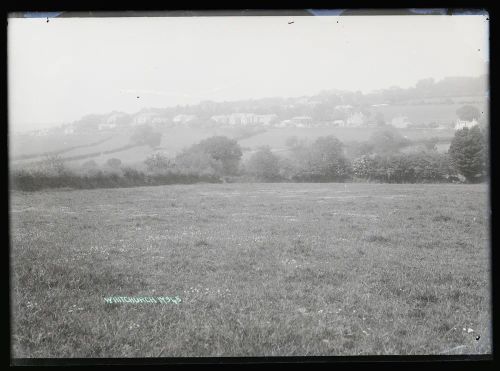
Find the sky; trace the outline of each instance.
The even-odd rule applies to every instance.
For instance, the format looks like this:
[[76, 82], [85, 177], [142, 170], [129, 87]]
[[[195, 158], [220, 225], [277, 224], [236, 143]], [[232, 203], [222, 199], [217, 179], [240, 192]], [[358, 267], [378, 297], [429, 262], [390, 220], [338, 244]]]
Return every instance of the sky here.
[[337, 89], [367, 92], [392, 86], [411, 87], [420, 79], [431, 77], [438, 80], [448, 76], [478, 76], [487, 73], [487, 63], [489, 59], [487, 15], [434, 16], [293, 16], [211, 17], [50, 18], [8, 18], [8, 94], [9, 128], [14, 131], [32, 130], [75, 121], [87, 114], [117, 111], [133, 113], [145, 108], [192, 104], [205, 100], [219, 101], [312, 95], [327, 89]]

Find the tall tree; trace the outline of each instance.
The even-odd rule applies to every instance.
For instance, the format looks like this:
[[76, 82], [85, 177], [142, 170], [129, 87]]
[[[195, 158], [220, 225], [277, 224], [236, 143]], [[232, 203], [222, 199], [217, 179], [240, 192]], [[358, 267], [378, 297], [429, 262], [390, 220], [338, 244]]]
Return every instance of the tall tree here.
[[465, 128], [461, 130], [457, 130], [449, 148], [449, 153], [454, 166], [468, 181], [473, 182], [481, 180], [486, 175], [487, 167], [487, 143], [485, 134], [480, 129], [477, 125], [471, 128]]
[[196, 152], [200, 151], [208, 155], [213, 159], [221, 163], [223, 175], [235, 175], [238, 171], [239, 163], [242, 156], [241, 148], [237, 141], [223, 136], [215, 136], [204, 140], [192, 147], [191, 150]]

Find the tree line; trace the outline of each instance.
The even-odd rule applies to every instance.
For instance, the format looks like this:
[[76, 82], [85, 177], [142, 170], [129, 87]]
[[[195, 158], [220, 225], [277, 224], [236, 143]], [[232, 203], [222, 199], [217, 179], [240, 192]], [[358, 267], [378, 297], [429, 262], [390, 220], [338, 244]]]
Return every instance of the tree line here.
[[477, 126], [456, 131], [447, 154], [436, 151], [436, 137], [425, 140], [423, 150], [407, 153], [401, 150], [413, 143], [394, 130], [387, 129], [375, 132], [367, 142], [345, 144], [332, 135], [320, 137], [312, 141], [291, 137], [286, 140], [286, 150], [280, 155], [267, 146], [260, 147], [244, 159], [242, 149], [236, 140], [223, 136], [216, 136], [200, 141], [171, 158], [158, 151], [145, 160], [141, 170], [122, 165], [120, 159], [111, 159], [100, 169], [94, 161], [84, 163], [79, 172], [67, 169], [62, 158], [50, 156], [39, 166], [31, 170], [17, 170], [11, 173], [11, 186], [15, 189], [30, 191], [46, 188], [60, 187], [83, 188], [121, 187], [204, 182], [342, 182], [351, 181], [397, 183], [462, 182], [480, 182], [485, 180], [488, 174], [488, 147], [486, 131]]

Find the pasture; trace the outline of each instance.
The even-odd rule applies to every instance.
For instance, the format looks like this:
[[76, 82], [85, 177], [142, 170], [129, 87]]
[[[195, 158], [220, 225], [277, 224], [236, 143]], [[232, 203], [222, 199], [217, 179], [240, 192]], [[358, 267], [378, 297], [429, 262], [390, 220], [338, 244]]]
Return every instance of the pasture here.
[[[489, 201], [487, 185], [288, 184], [201, 184], [97, 190], [55, 190], [33, 193], [12, 192], [11, 199], [11, 266], [12, 344], [14, 357], [167, 357], [190, 356], [295, 356], [393, 354], [486, 354], [491, 352], [490, 319]], [[104, 298], [112, 296], [177, 296], [182, 300], [179, 304], [106, 303]]]

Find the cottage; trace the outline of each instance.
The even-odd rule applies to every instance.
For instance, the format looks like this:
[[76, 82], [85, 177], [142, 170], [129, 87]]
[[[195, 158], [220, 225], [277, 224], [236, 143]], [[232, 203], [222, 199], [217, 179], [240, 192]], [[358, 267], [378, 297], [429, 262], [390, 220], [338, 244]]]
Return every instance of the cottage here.
[[112, 122], [105, 122], [107, 123], [102, 123], [98, 125], [98, 130], [100, 131], [105, 130], [109, 130], [114, 128], [118, 125], [116, 123]]
[[292, 123], [297, 127], [309, 127], [312, 123], [313, 119], [309, 116], [296, 116], [291, 119]]
[[183, 114], [179, 114], [173, 118], [173, 122], [176, 123], [186, 123], [192, 121], [196, 119], [196, 115]]
[[471, 120], [473, 121], [459, 120], [457, 120], [455, 124], [455, 130], [460, 130], [464, 128], [470, 128], [474, 126], [478, 125], [478, 121], [475, 119]]
[[348, 117], [346, 126], [353, 127], [358, 127], [362, 126], [365, 121], [365, 117], [363, 113], [359, 112], [357, 112]]

